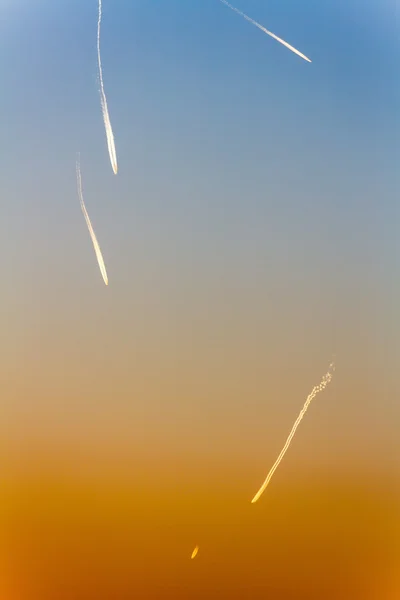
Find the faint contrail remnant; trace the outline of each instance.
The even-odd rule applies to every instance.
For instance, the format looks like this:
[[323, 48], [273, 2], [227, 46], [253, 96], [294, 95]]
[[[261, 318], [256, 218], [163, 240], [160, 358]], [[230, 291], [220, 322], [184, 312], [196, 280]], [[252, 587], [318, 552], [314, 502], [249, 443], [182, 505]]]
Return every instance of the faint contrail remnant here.
[[100, 98], [103, 118], [106, 134], [108, 150], [112, 167], [114, 174], [117, 174], [118, 170], [117, 159], [113, 132], [109, 115], [107, 101], [104, 88], [102, 68], [100, 46], [100, 35], [102, 15], [102, 0], [99, 0], [98, 9], [97, 45], [98, 64], [100, 88]]
[[102, 254], [88, 214], [84, 202], [82, 188], [82, 183], [80, 165], [79, 157], [77, 160], [76, 167], [78, 193], [80, 201], [82, 211], [85, 218], [86, 222], [92, 241], [99, 266], [105, 285], [108, 285], [108, 278]]
[[198, 552], [199, 548], [198, 544], [193, 551], [191, 557], [191, 559], [194, 559], [196, 556]]
[[302, 58], [306, 61], [311, 63], [312, 61], [310, 59], [295, 48], [280, 38], [270, 31], [265, 28], [260, 24], [233, 6], [225, 0], [219, 0], [224, 4], [232, 10], [257, 27], [262, 31], [277, 41]]
[[268, 485], [273, 475], [283, 458], [296, 432], [297, 428], [304, 416], [310, 404], [317, 394], [325, 389], [331, 380], [335, 366], [333, 362], [329, 366], [328, 372], [324, 375], [319, 385], [315, 386], [310, 394], [307, 398], [305, 403], [298, 417], [295, 422], [283, 448], [261, 487], [254, 497], [251, 502], [254, 503], [258, 501]]

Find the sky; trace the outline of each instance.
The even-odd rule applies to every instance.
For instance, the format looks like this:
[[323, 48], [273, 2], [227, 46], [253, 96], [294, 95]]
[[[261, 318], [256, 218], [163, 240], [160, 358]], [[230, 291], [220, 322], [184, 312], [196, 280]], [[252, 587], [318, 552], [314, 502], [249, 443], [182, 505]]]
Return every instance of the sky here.
[[[104, 0], [101, 44], [104, 82], [120, 167], [117, 177], [111, 171], [100, 107], [96, 49], [97, 7], [96, 0], [0, 0], [1, 136], [0, 251], [2, 258], [2, 298], [0, 355], [2, 491], [0, 562], [0, 589], [7, 600], [114, 598], [235, 598], [393, 600], [400, 593], [399, 382], [400, 222], [398, 164], [399, 155], [398, 6], [390, 0], [269, 0], [235, 0], [234, 5], [311, 58], [310, 65], [215, 0]], [[333, 357], [337, 366], [331, 385], [314, 400], [282, 464], [257, 506], [249, 504], [276, 458], [309, 392], [321, 379]], [[107, 266], [110, 286], [104, 287], [80, 207], [75, 176], [76, 152], [80, 152], [84, 199]], [[189, 557], [197, 543], [200, 551], [193, 562]]]

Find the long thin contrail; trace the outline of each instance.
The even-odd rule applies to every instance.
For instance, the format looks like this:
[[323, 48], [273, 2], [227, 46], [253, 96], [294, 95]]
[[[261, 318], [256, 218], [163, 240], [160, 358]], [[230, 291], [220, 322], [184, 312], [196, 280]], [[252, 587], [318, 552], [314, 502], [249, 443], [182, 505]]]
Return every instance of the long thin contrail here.
[[258, 501], [268, 485], [273, 475], [283, 458], [296, 432], [297, 428], [304, 416], [310, 404], [317, 394], [325, 389], [331, 380], [335, 366], [333, 362], [329, 366], [328, 372], [324, 375], [319, 385], [315, 386], [306, 401], [297, 419], [296, 420], [284, 446], [261, 487], [254, 497], [251, 502], [254, 503]]
[[82, 211], [91, 237], [95, 252], [98, 263], [105, 285], [108, 285], [108, 278], [101, 250], [99, 245], [88, 214], [84, 203], [82, 187], [82, 182], [80, 164], [79, 156], [77, 159], [76, 166], [77, 184], [79, 197]]
[[104, 88], [102, 68], [100, 46], [100, 37], [102, 14], [102, 0], [99, 0], [98, 9], [97, 45], [98, 64], [100, 88], [100, 98], [103, 118], [106, 134], [108, 150], [112, 167], [114, 174], [117, 174], [118, 170], [117, 159], [113, 132], [109, 115], [107, 101]]
[[306, 61], [311, 63], [312, 61], [310, 59], [295, 48], [283, 40], [254, 20], [233, 6], [225, 0], [219, 0], [224, 4], [232, 10], [257, 27], [262, 31], [277, 41], [302, 58]]

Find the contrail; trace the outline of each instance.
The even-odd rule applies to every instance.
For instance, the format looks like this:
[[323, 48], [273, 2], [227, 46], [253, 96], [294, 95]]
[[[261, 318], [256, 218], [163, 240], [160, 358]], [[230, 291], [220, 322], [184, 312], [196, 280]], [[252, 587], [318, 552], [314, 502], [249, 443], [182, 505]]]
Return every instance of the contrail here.
[[324, 375], [319, 385], [315, 386], [306, 401], [297, 419], [296, 420], [284, 446], [261, 487], [254, 497], [251, 502], [254, 503], [258, 501], [268, 485], [273, 475], [283, 458], [296, 432], [297, 428], [304, 416], [310, 404], [317, 394], [325, 389], [331, 380], [335, 366], [333, 362], [329, 366], [328, 372]]
[[224, 4], [232, 10], [257, 27], [265, 33], [270, 36], [274, 39], [282, 44], [290, 50], [308, 62], [313, 62], [309, 58], [296, 49], [292, 46], [265, 28], [260, 24], [233, 6], [225, 0], [219, 0]]
[[194, 559], [196, 556], [198, 552], [199, 548], [198, 544], [193, 551], [191, 557], [191, 559]]
[[76, 164], [77, 185], [78, 189], [78, 193], [80, 201], [82, 211], [85, 218], [86, 222], [92, 241], [97, 259], [99, 266], [105, 285], [108, 285], [108, 278], [107, 274], [106, 269], [100, 248], [84, 203], [82, 188], [82, 183], [80, 165], [80, 161], [78, 157]]
[[114, 174], [117, 174], [118, 170], [117, 159], [113, 132], [109, 115], [107, 101], [104, 89], [100, 47], [100, 37], [102, 14], [102, 0], [99, 0], [98, 22], [97, 33], [97, 48], [100, 89], [100, 98], [103, 118], [106, 134], [108, 150], [112, 167]]

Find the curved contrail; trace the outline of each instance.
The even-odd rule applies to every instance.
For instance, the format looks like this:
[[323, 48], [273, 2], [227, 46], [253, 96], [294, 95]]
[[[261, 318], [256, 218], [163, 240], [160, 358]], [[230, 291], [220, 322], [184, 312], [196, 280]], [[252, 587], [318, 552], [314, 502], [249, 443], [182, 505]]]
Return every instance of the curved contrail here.
[[327, 373], [323, 377], [320, 384], [314, 387], [307, 399], [298, 417], [295, 422], [283, 448], [261, 487], [254, 497], [251, 502], [254, 503], [258, 501], [268, 485], [274, 473], [278, 467], [286, 452], [296, 432], [296, 430], [308, 408], [311, 402], [318, 393], [324, 390], [331, 380], [332, 378], [332, 374], [335, 368], [334, 363], [331, 363]]
[[79, 197], [82, 211], [91, 237], [95, 252], [98, 263], [105, 285], [108, 285], [108, 278], [102, 254], [88, 214], [84, 203], [82, 187], [82, 183], [79, 156], [77, 159], [76, 166], [77, 184]]
[[225, 0], [219, 0], [224, 4], [232, 10], [257, 27], [265, 33], [270, 36], [277, 41], [302, 58], [306, 61], [311, 63], [312, 61], [310, 59], [295, 48], [280, 38], [270, 31], [265, 28], [260, 24], [245, 14], [241, 11], [234, 7], [228, 2]]
[[108, 150], [112, 167], [114, 174], [117, 174], [118, 170], [117, 157], [116, 152], [113, 132], [109, 115], [107, 101], [104, 89], [100, 47], [100, 37], [102, 14], [102, 0], [99, 0], [98, 9], [97, 45], [98, 64], [100, 88], [100, 98], [103, 118], [106, 134]]

